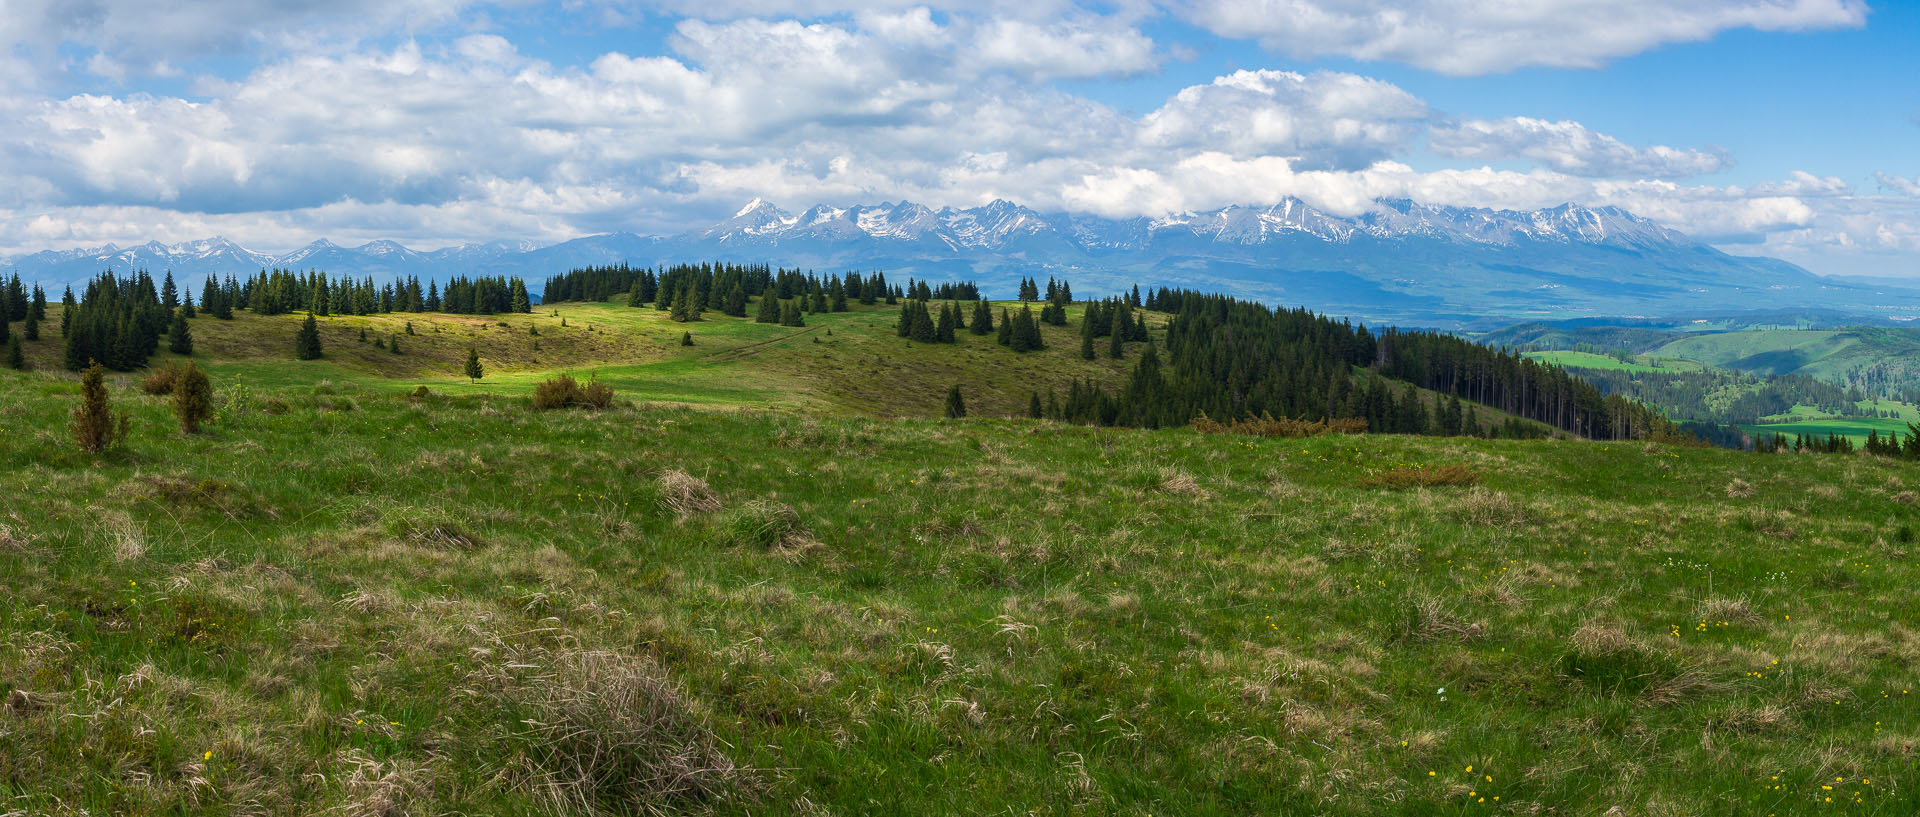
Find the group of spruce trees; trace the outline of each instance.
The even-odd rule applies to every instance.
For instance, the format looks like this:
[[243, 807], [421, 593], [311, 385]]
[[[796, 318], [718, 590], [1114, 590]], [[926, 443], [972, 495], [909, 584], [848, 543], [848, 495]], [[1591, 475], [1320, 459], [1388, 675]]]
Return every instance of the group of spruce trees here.
[[[0, 346], [4, 346], [4, 359], [0, 360], [6, 367], [18, 370], [27, 368], [23, 347], [24, 342], [40, 340], [40, 326], [45, 320], [47, 300], [43, 289], [36, 284], [29, 295], [17, 272], [0, 291]], [[23, 324], [17, 335], [11, 326], [12, 321]]]
[[322, 316], [405, 312], [412, 313], [435, 312], [484, 315], [531, 312], [531, 298], [522, 279], [504, 277], [452, 278], [442, 292], [437, 282], [429, 281], [424, 291], [417, 276], [377, 286], [370, 277], [357, 281], [347, 277], [332, 278], [323, 272], [298, 273], [275, 268], [238, 282], [230, 276], [222, 286], [210, 278], [202, 303], [217, 317], [229, 317], [232, 306], [242, 306], [257, 315], [272, 315], [303, 311]]
[[[1428, 434], [1488, 433], [1464, 399], [1592, 439], [1682, 438], [1681, 432], [1656, 411], [1626, 398], [1606, 395], [1563, 370], [1446, 335], [1385, 329], [1379, 334], [1302, 310], [1275, 310], [1225, 296], [1163, 289], [1142, 300], [1137, 288], [1127, 295], [1091, 306], [1083, 328], [1082, 356], [1090, 356], [1102, 326], [1115, 344], [1144, 333], [1144, 321], [1128, 318], [1129, 310], [1146, 309], [1169, 314], [1163, 365], [1158, 348], [1149, 341], [1126, 385], [1113, 394], [1097, 384], [1074, 383], [1063, 402], [1050, 394], [1040, 413], [1075, 422], [1151, 427], [1183, 425], [1202, 415], [1221, 420], [1268, 416], [1305, 420], [1362, 418], [1374, 432]], [[1534, 434], [1528, 424], [1508, 422], [1499, 427], [1509, 434]], [[1438, 401], [1424, 397], [1416, 388], [1440, 393]], [[1036, 393], [1029, 404], [1042, 404]]]

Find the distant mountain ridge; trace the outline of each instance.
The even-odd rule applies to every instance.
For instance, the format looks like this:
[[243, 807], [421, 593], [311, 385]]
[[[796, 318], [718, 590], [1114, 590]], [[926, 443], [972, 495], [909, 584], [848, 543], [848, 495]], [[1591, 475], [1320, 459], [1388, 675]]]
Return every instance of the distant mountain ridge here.
[[355, 276], [518, 275], [536, 287], [548, 276], [582, 265], [717, 260], [762, 262], [827, 271], [857, 269], [934, 279], [967, 278], [1002, 296], [1020, 277], [1066, 277], [1083, 293], [1109, 292], [1133, 285], [1194, 287], [1366, 319], [1461, 327], [1491, 319], [1560, 319], [1591, 315], [1680, 315], [1702, 310], [1829, 309], [1876, 319], [1920, 317], [1920, 290], [1851, 279], [1825, 279], [1784, 261], [1730, 255], [1619, 208], [1566, 205], [1529, 211], [1450, 207], [1387, 199], [1357, 216], [1336, 216], [1291, 198], [1269, 206], [1236, 206], [1150, 218], [1106, 218], [1084, 214], [1044, 213], [1001, 199], [979, 207], [934, 209], [907, 201], [843, 207], [817, 205], [795, 214], [758, 198], [716, 224], [666, 237], [613, 232], [542, 247], [520, 242], [491, 242], [420, 252], [388, 240], [348, 248], [322, 240], [281, 256], [253, 252], [225, 239], [38, 253], [0, 261], [0, 265], [53, 285], [81, 281], [107, 268], [165, 270], [194, 281], [210, 272], [242, 274], [266, 267], [314, 268]]

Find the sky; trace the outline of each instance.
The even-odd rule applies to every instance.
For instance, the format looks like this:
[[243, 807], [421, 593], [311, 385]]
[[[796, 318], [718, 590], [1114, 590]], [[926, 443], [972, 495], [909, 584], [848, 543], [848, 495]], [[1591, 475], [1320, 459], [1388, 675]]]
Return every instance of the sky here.
[[603, 232], [670, 233], [714, 222], [760, 197], [791, 210], [895, 200], [964, 208], [1003, 198], [1043, 210], [1149, 217], [1295, 197], [1340, 216], [1362, 213], [1384, 198], [1473, 207], [1619, 206], [1737, 254], [1780, 256], [1820, 273], [1920, 277], [1920, 1], [1842, 0], [664, 0], [0, 0], [0, 254], [223, 236], [259, 251], [283, 252], [322, 237], [348, 245], [389, 238], [419, 249], [506, 239], [550, 243]]

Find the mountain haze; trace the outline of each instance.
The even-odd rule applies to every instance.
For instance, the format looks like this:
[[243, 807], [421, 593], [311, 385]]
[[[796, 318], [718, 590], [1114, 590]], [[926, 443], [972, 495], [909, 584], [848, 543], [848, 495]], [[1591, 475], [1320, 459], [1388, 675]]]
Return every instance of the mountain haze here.
[[63, 286], [104, 270], [170, 270], [187, 279], [280, 266], [378, 278], [402, 275], [439, 279], [462, 274], [517, 275], [533, 283], [578, 265], [712, 260], [753, 261], [826, 270], [880, 270], [903, 277], [976, 279], [993, 292], [1009, 288], [1022, 277], [1066, 277], [1088, 294], [1139, 284], [1197, 287], [1365, 319], [1456, 327], [1503, 318], [1554, 319], [1593, 315], [1679, 315], [1712, 311], [1818, 308], [1885, 320], [1920, 317], [1920, 291], [1873, 282], [1824, 278], [1781, 260], [1731, 255], [1618, 208], [1568, 205], [1531, 211], [1444, 207], [1391, 199], [1356, 217], [1337, 216], [1291, 198], [1270, 206], [1237, 206], [1151, 218], [1110, 219], [1082, 214], [1044, 213], [1004, 200], [966, 209], [934, 209], [907, 201], [845, 207], [817, 205], [796, 214], [757, 198], [723, 221], [676, 235], [601, 234], [543, 247], [514, 242], [475, 243], [421, 253], [388, 240], [348, 248], [322, 240], [281, 256], [254, 252], [224, 239], [30, 254], [6, 261], [26, 278]]

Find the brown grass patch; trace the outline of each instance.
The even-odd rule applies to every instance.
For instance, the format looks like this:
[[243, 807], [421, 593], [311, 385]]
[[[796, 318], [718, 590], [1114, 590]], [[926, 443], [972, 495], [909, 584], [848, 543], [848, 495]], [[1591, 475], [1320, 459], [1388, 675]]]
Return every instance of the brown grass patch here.
[[1467, 523], [1481, 526], [1506, 528], [1518, 526], [1529, 521], [1529, 515], [1523, 505], [1502, 492], [1475, 487], [1462, 498], [1459, 507], [1461, 516]]
[[705, 480], [677, 469], [673, 469], [661, 473], [656, 479], [660, 502], [668, 509], [684, 517], [719, 510], [722, 506], [718, 497]]
[[1410, 612], [1406, 635], [1413, 640], [1439, 640], [1468, 641], [1484, 635], [1485, 627], [1478, 623], [1467, 623], [1454, 614], [1436, 599], [1424, 598], [1414, 601]]
[[1725, 495], [1729, 498], [1742, 498], [1755, 496], [1756, 490], [1751, 484], [1740, 478], [1733, 478], [1725, 487]]
[[1437, 466], [1426, 466], [1415, 468], [1400, 468], [1377, 472], [1362, 479], [1358, 482], [1359, 487], [1381, 488], [1397, 490], [1419, 487], [1447, 487], [1476, 485], [1480, 480], [1482, 475], [1468, 467], [1456, 464]]
[[1190, 474], [1184, 471], [1175, 469], [1165, 473], [1160, 485], [1161, 489], [1169, 493], [1191, 497], [1202, 500], [1211, 498], [1212, 494], [1207, 490]]
[[1313, 421], [1307, 421], [1284, 418], [1277, 419], [1264, 413], [1258, 418], [1251, 417], [1225, 424], [1210, 419], [1203, 413], [1190, 424], [1195, 431], [1205, 434], [1236, 434], [1250, 436], [1288, 438], [1299, 438], [1333, 434], [1360, 434], [1368, 432], [1368, 425], [1364, 419], [1348, 418]]
[[676, 813], [723, 798], [739, 789], [746, 776], [720, 749], [718, 742], [654, 662], [607, 652], [573, 652], [551, 656], [551, 663], [536, 677], [524, 679], [518, 690], [530, 712], [523, 746], [533, 767], [524, 782], [562, 813]]

